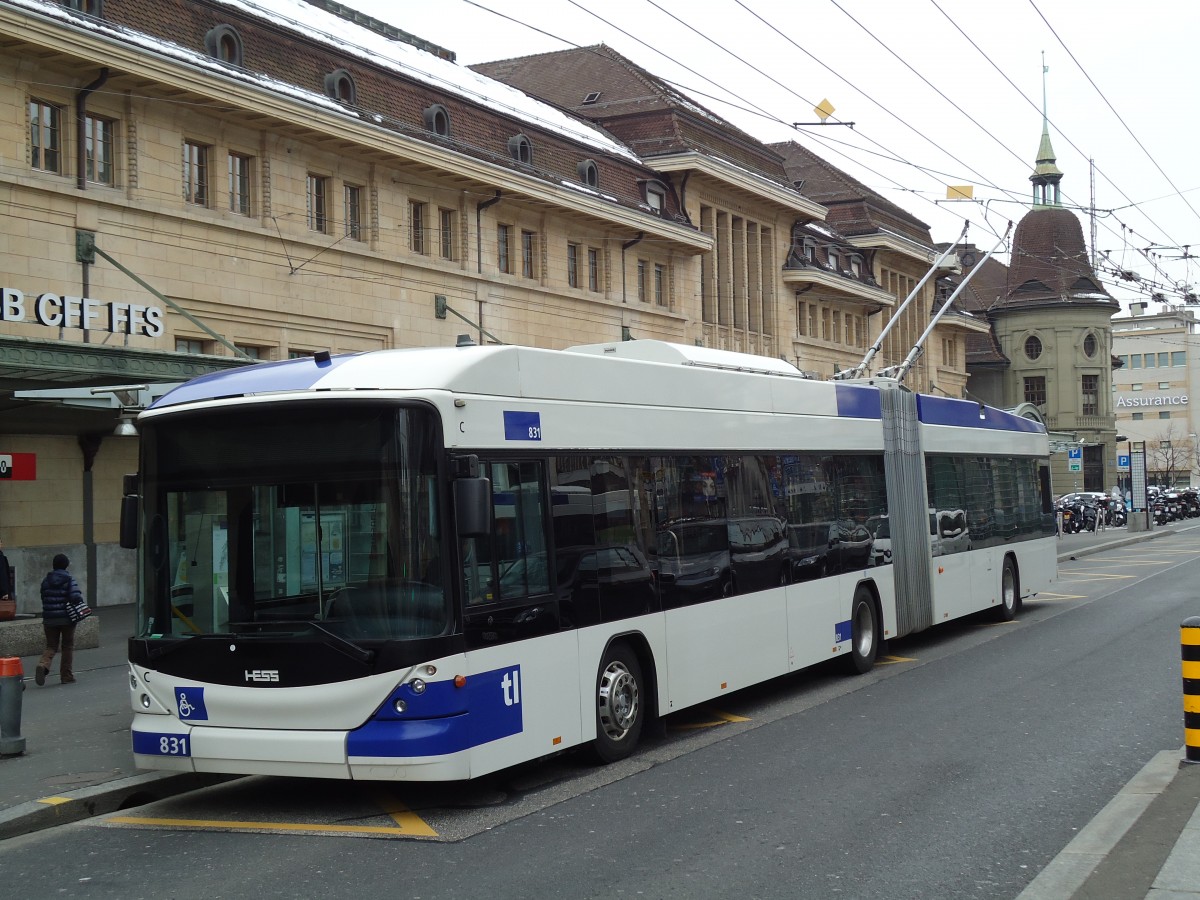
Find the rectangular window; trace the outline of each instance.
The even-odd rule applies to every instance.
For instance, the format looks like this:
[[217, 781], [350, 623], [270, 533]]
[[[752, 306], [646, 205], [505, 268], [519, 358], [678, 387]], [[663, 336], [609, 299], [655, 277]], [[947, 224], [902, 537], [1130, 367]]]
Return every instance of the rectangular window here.
[[1161, 352], [1157, 354], [1158, 367], [1168, 367], [1170, 354], [1167, 352]]
[[1082, 375], [1082, 406], [1081, 411], [1083, 415], [1098, 415], [1098, 389], [1099, 375]]
[[1130, 369], [1138, 369], [1142, 368], [1142, 358], [1141, 354], [1134, 354], [1129, 357]]
[[1171, 418], [1171, 414], [1170, 411], [1160, 411], [1158, 414], [1158, 418], [1161, 420], [1166, 420]]
[[410, 201], [409, 206], [410, 247], [414, 253], [426, 254], [426, 203]]
[[1046, 405], [1046, 380], [1044, 376], [1028, 376], [1024, 378], [1024, 401], [1035, 405], [1042, 406]]
[[1129, 360], [1128, 355], [1120, 355], [1118, 356], [1123, 366], [1128, 366]]
[[344, 188], [345, 218], [345, 235], [355, 241], [363, 241], [362, 215], [363, 211], [363, 187], [355, 185], [346, 184]]
[[55, 173], [61, 173], [62, 158], [61, 151], [61, 108], [39, 100], [31, 100], [29, 106], [32, 168]]
[[522, 230], [521, 235], [522, 259], [522, 275], [527, 278], [535, 278], [535, 272], [536, 237], [534, 232]]
[[1156, 367], [1156, 355], [1153, 353], [1147, 353], [1144, 358], [1145, 360], [1145, 367], [1147, 368]]
[[234, 347], [247, 357], [257, 360], [262, 360], [267, 358], [267, 348], [251, 345], [235, 343]]
[[250, 191], [250, 184], [251, 158], [242, 154], [230, 152], [228, 158], [229, 209], [233, 212], [242, 215], [250, 215], [251, 210]]
[[175, 351], [179, 353], [191, 354], [196, 355], [205, 353], [205, 342], [197, 339], [175, 338]]
[[85, 123], [85, 156], [86, 180], [93, 183], [111, 185], [115, 184], [114, 159], [114, 145], [115, 123], [111, 120], [87, 116]]
[[199, 206], [207, 206], [209, 194], [209, 146], [189, 141], [185, 141], [183, 147], [183, 196], [186, 201]]
[[579, 287], [578, 263], [579, 251], [580, 248], [578, 244], [567, 243], [567, 275], [568, 285], [572, 287]]
[[329, 198], [328, 193], [329, 181], [327, 177], [309, 173], [307, 177], [306, 201], [307, 207], [307, 220], [308, 226], [311, 230], [324, 233], [328, 232], [329, 214]]
[[1182, 367], [1186, 365], [1186, 351], [1173, 351], [1171, 354], [1171, 367]]
[[497, 227], [497, 260], [498, 270], [503, 273], [511, 273], [510, 248], [510, 226], [500, 223]]
[[656, 306], [666, 306], [666, 298], [664, 285], [665, 279], [665, 267], [660, 264], [655, 264], [654, 269], [654, 293]]
[[646, 261], [642, 260], [637, 260], [637, 295], [640, 302], [647, 302], [646, 265]]
[[442, 208], [439, 211], [440, 239], [440, 254], [443, 259], [453, 260], [455, 256], [454, 249], [455, 244], [454, 233], [455, 211], [450, 209]]
[[588, 289], [595, 292], [600, 290], [599, 281], [599, 250], [596, 248], [588, 248]]
[[1145, 415], [1141, 412], [1132, 413], [1132, 421], [1142, 421]]
[[1131, 391], [1140, 391], [1144, 388], [1142, 383], [1136, 383], [1131, 385]]
[[1159, 382], [1157, 387], [1161, 390], [1168, 390], [1172, 385], [1168, 382]]

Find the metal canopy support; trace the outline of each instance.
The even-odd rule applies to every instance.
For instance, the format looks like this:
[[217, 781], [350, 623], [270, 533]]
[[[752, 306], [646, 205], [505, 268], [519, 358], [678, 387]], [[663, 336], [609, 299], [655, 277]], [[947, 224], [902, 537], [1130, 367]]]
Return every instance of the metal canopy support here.
[[89, 263], [94, 263], [96, 254], [100, 256], [140, 286], [232, 352], [239, 358], [254, 361], [251, 357], [151, 285], [97, 246], [95, 242], [95, 233], [77, 229], [76, 234], [77, 261]]

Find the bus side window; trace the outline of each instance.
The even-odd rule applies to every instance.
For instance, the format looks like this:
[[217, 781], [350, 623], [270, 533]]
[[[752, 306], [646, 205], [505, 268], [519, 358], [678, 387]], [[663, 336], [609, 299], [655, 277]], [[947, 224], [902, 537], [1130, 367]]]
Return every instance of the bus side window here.
[[550, 587], [546, 533], [549, 516], [544, 492], [543, 463], [524, 461], [492, 464], [493, 504], [495, 527], [492, 539], [497, 576], [497, 589], [492, 599], [510, 599], [547, 593]]

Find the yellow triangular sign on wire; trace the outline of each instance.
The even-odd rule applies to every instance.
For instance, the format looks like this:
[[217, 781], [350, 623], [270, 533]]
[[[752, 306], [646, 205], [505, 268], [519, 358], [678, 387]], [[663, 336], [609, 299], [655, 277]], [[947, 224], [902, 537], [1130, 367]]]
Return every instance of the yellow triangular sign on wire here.
[[814, 111], [821, 120], [823, 122], [831, 116], [834, 112], [835, 108], [827, 98], [822, 100], [820, 104], [814, 107]]

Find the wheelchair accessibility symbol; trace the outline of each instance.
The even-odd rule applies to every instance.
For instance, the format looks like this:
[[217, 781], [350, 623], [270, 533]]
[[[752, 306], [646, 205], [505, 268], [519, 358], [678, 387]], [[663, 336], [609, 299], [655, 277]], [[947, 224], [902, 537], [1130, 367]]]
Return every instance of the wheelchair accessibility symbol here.
[[204, 688], [196, 687], [176, 687], [174, 690], [179, 720], [194, 721], [208, 720], [204, 697]]

